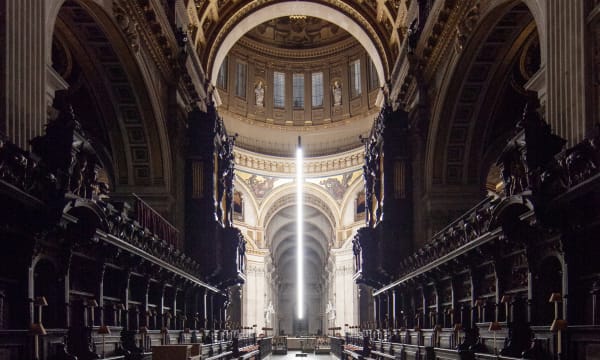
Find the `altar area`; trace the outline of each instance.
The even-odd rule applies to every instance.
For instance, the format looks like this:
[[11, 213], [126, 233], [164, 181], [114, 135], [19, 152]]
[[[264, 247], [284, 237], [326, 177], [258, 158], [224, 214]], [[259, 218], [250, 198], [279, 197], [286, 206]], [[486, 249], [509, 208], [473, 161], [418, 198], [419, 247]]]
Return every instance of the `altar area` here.
[[[300, 351], [304, 353], [317, 353], [315, 354], [324, 353], [329, 353], [330, 349], [329, 338], [324, 336], [319, 337], [281, 337], [279, 342], [283, 343], [282, 339], [285, 339], [286, 349], [284, 350], [295, 351]], [[275, 345], [276, 350], [277, 349], [277, 345]], [[278, 343], [276, 340], [275, 342], [276, 344]]]
[[303, 352], [314, 352], [316, 345], [316, 337], [287, 337], [287, 344], [288, 350], [299, 350]]

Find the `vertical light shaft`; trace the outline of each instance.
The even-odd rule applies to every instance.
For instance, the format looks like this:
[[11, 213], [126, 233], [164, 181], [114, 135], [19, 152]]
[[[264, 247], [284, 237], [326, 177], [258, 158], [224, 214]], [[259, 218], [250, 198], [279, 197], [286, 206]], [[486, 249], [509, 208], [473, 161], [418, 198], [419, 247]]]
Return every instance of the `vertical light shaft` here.
[[298, 145], [296, 153], [296, 182], [297, 190], [296, 188], [297, 218], [297, 283], [296, 285], [297, 289], [297, 315], [298, 319], [302, 319], [304, 315], [303, 312], [304, 284], [304, 267], [303, 238], [303, 154], [299, 136], [298, 141]]

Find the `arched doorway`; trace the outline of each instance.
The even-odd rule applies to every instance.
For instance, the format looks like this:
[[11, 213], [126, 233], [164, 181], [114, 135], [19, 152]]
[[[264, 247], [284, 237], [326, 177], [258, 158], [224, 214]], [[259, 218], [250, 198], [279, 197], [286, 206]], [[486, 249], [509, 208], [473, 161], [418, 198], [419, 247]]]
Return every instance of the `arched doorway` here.
[[279, 281], [277, 295], [277, 302], [280, 330], [287, 334], [302, 335], [324, 333], [322, 315], [325, 311], [325, 304], [333, 299], [328, 299], [330, 292], [328, 281], [327, 264], [333, 231], [330, 222], [325, 214], [318, 209], [310, 206], [305, 206], [304, 213], [304, 295], [304, 300], [301, 305], [305, 311], [304, 319], [297, 319], [296, 314], [297, 307], [296, 286], [296, 226], [295, 219], [296, 207], [292, 205], [280, 209], [273, 215], [266, 228], [266, 232], [273, 261], [274, 270]]

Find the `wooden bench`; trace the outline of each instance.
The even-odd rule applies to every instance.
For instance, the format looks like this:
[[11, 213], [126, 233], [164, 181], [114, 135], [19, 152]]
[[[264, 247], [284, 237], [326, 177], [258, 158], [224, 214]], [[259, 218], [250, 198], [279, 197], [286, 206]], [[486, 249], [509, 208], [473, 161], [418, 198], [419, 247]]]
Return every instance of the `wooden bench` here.
[[363, 351], [364, 351], [363, 347], [361, 347], [353, 345], [344, 345], [344, 347], [343, 354], [344, 354], [353, 359], [360, 360], [376, 360], [378, 359], [370, 355], [374, 353], [371, 349], [369, 356], [364, 356]]
[[100, 356], [101, 359], [110, 360], [124, 360], [125, 358], [124, 352], [121, 346], [121, 337], [120, 333], [122, 329], [121, 327], [111, 327], [111, 333], [103, 335], [98, 333], [99, 329], [97, 327], [92, 330], [92, 337], [94, 344], [96, 348], [96, 354]]
[[195, 346], [195, 344], [183, 344], [179, 345], [160, 345], [152, 347], [152, 360], [201, 360], [200, 348], [199, 346]]
[[315, 354], [329, 354], [331, 352], [331, 348], [328, 346], [321, 346], [323, 347], [319, 347], [315, 348]]
[[259, 356], [260, 352], [257, 346], [256, 349], [242, 352], [238, 359], [241, 360], [248, 360], [253, 359]]
[[362, 355], [354, 351], [346, 349], [344, 349], [343, 354], [348, 355], [349, 357], [353, 359], [360, 360], [362, 359]]
[[232, 356], [233, 352], [231, 351], [225, 351], [203, 359], [204, 360], [213, 360], [224, 359], [228, 359]]
[[371, 350], [371, 355], [375, 355], [378, 359], [395, 359], [395, 356], [384, 352], [373, 350]]

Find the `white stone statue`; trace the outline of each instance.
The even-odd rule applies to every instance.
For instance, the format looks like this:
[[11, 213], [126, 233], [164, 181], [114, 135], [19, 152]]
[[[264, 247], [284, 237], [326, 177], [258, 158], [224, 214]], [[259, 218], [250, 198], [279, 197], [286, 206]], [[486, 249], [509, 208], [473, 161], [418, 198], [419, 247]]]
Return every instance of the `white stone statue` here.
[[332, 304], [329, 300], [326, 306], [326, 310], [325, 313], [328, 314], [328, 320], [334, 320], [336, 317], [336, 313], [335, 309]]
[[334, 106], [340, 106], [342, 103], [342, 91], [341, 84], [336, 80], [333, 85], [332, 91], [333, 93]]
[[256, 107], [264, 107], [264, 91], [265, 93], [264, 87], [262, 81], [259, 81], [254, 90], [255, 92]]
[[265, 308], [264, 313], [265, 321], [265, 325], [269, 325], [271, 319], [271, 315], [275, 313], [273, 305], [271, 301], [270, 301], [268, 306]]

